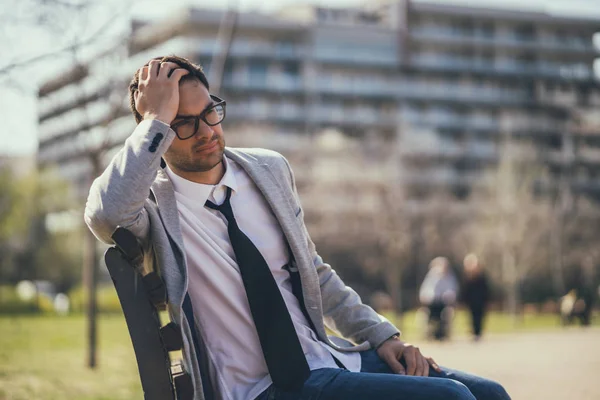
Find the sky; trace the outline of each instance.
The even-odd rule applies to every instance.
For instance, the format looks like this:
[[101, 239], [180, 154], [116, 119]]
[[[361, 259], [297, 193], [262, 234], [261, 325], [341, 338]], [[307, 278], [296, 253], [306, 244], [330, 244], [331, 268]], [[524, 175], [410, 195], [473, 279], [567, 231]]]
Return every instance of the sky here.
[[[11, 68], [4, 72], [7, 66], [61, 49], [74, 42], [95, 36], [95, 32], [102, 31], [105, 35], [94, 40], [94, 47], [110, 42], [121, 30], [131, 15], [159, 18], [174, 7], [188, 5], [208, 8], [236, 6], [245, 11], [273, 12], [287, 5], [303, 3], [331, 6], [353, 6], [365, 4], [368, 0], [318, 0], [306, 1], [278, 0], [221, 0], [217, 1], [195, 0], [133, 0], [129, 3], [121, 0], [97, 0], [87, 13], [81, 14], [71, 7], [53, 6], [54, 0], [44, 0], [44, 7], [39, 7], [40, 0], [0, 0], [0, 88], [0, 117], [3, 127], [0, 131], [0, 155], [21, 155], [34, 153], [37, 148], [37, 115], [35, 94], [40, 83], [57, 73], [72, 61], [72, 56], [67, 52], [58, 57], [47, 58], [28, 67]], [[597, 0], [530, 0], [526, 2], [514, 0], [434, 0], [438, 2], [544, 11], [560, 14], [600, 17], [600, 8]], [[62, 0], [55, 3], [80, 3], [85, 0]], [[80, 15], [76, 19], [68, 17], [72, 15]], [[39, 27], [41, 21], [46, 28]]]

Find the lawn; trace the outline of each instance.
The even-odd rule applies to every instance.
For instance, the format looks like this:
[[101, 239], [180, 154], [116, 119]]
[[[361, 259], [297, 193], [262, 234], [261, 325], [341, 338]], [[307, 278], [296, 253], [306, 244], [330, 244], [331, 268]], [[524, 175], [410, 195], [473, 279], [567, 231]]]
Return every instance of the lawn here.
[[[520, 320], [515, 320], [511, 315], [498, 312], [489, 313], [489, 315], [484, 326], [484, 333], [503, 333], [523, 331], [556, 329], [560, 327], [558, 316], [551, 314], [524, 314]], [[385, 315], [388, 319], [401, 329], [404, 338], [408, 341], [413, 341], [422, 340], [423, 336], [419, 331], [419, 326], [415, 312], [405, 313], [401, 321], [394, 315]], [[466, 311], [461, 310], [456, 313], [453, 323], [452, 332], [452, 336], [464, 336], [470, 334], [470, 317]], [[596, 318], [593, 322], [599, 322]]]
[[85, 318], [81, 315], [67, 317], [44, 316], [0, 317], [0, 399], [5, 400], [45, 399], [102, 400], [143, 399], [133, 351], [123, 317], [119, 315], [103, 315], [99, 322], [99, 342], [98, 367], [94, 371], [85, 367]]
[[[0, 316], [0, 400], [51, 400], [55, 399], [100, 400], [143, 399], [133, 352], [123, 317], [117, 314], [102, 315], [99, 322], [99, 353], [97, 370], [91, 370], [85, 367], [85, 317], [79, 314], [67, 317], [59, 317], [46, 315], [14, 316]], [[558, 329], [556, 316], [532, 316], [526, 317], [517, 330], [546, 329]], [[492, 314], [489, 323], [489, 332], [503, 332], [516, 331], [509, 316], [501, 314]], [[415, 322], [415, 313], [408, 313], [403, 320], [404, 339], [415, 343], [421, 341]], [[468, 333], [467, 315], [459, 311], [456, 318], [454, 332], [458, 336]]]

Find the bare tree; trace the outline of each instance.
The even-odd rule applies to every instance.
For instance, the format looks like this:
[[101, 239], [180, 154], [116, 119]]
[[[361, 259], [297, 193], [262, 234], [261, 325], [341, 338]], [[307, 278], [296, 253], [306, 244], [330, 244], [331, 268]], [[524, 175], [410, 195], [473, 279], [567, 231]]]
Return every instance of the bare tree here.
[[[40, 83], [23, 72], [33, 69], [37, 72], [34, 76], [38, 78], [43, 64], [43, 73], [47, 73], [48, 66], [60, 65], [59, 61], [67, 63], [74, 52], [85, 51], [98, 47], [102, 42], [120, 41], [127, 36], [127, 24], [118, 25], [129, 20], [132, 1], [113, 3], [105, 1], [93, 0], [8, 0], [9, 4], [0, 11], [0, 23], [11, 28], [0, 31], [0, 40], [5, 48], [0, 66], [0, 84], [7, 86], [11, 86], [25, 92], [31, 92], [36, 90], [35, 86]], [[38, 42], [48, 43], [48, 46], [34, 46]]]
[[488, 174], [485, 180], [485, 189], [474, 194], [471, 199], [473, 215], [467, 229], [472, 251], [482, 255], [488, 265], [498, 267], [499, 278], [506, 295], [506, 309], [516, 317], [520, 308], [520, 290], [523, 281], [533, 266], [549, 263], [549, 236], [552, 230], [552, 207], [548, 199], [534, 194], [534, 183], [541, 173], [539, 165], [533, 159], [534, 151], [521, 144], [517, 146], [507, 139], [500, 151], [499, 162], [496, 169]]

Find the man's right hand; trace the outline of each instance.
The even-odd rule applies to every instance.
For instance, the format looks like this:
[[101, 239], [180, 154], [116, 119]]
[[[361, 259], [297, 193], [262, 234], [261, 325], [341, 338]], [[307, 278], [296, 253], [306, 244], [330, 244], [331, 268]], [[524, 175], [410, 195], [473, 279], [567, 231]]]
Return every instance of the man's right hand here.
[[138, 89], [134, 95], [136, 109], [144, 119], [156, 119], [170, 125], [177, 114], [179, 103], [179, 80], [190, 72], [181, 68], [177, 64], [170, 62], [165, 62], [161, 64], [159, 60], [151, 60], [148, 66], [142, 67], [139, 71], [139, 82]]

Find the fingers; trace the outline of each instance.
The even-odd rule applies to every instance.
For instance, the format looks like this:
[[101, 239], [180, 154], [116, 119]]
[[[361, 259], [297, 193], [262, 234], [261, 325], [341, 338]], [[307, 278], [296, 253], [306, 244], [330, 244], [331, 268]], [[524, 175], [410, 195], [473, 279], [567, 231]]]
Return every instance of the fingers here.
[[173, 81], [179, 82], [179, 80], [190, 72], [186, 70], [181, 68], [180, 68], [173, 70], [170, 79], [175, 80]]
[[386, 356], [385, 360], [388, 365], [393, 372], [397, 374], [404, 375], [406, 374], [406, 371], [402, 365], [397, 358], [397, 357], [392, 354], [393, 355], [387, 356]]
[[424, 376], [424, 372], [425, 364], [427, 363], [425, 359], [420, 353], [417, 348], [416, 359], [416, 363], [415, 376], [419, 376], [420, 377]]
[[178, 83], [183, 76], [187, 75], [190, 72], [182, 68], [178, 64], [171, 62], [164, 62], [160, 65], [160, 69], [158, 74], [158, 78], [162, 80], [171, 80]]
[[149, 62], [148, 69], [149, 78], [157, 77], [159, 73], [160, 67], [160, 60], [152, 60]]
[[170, 76], [173, 70], [174, 70], [180, 67], [176, 64], [172, 62], [164, 62], [160, 64], [160, 69], [158, 75], [161, 78], [168, 79]]
[[179, 67], [176, 63], [170, 62], [161, 63], [159, 59], [154, 59], [149, 62], [147, 66], [141, 68], [138, 72], [139, 80], [137, 90], [134, 94], [135, 107], [139, 114], [145, 119], [157, 119], [167, 123], [172, 122], [176, 115], [179, 104], [179, 91], [178, 84], [182, 76], [186, 75], [189, 72]]
[[438, 364], [430, 357], [428, 357], [427, 360], [429, 365], [437, 372], [441, 373], [442, 371]]
[[404, 357], [406, 364], [406, 371], [407, 375], [411, 376], [415, 375], [415, 374], [417, 367], [417, 358], [416, 356], [417, 352], [416, 352], [414, 347], [410, 346], [404, 351]]
[[189, 72], [173, 62], [165, 62], [161, 64], [159, 60], [151, 60], [149, 65], [143, 67], [138, 71], [140, 84], [143, 86], [148, 83], [149, 78], [157, 77], [163, 80], [171, 79], [178, 83], [182, 76], [186, 76]]
[[138, 70], [139, 82], [144, 81], [148, 79], [148, 66], [144, 66]]
[[407, 345], [405, 350], [403, 354], [404, 360], [406, 364], [406, 374], [410, 376], [416, 376], [427, 377], [429, 376], [430, 364], [429, 359], [439, 371], [439, 367], [429, 358], [424, 357], [421, 353], [419, 348], [411, 345]]

